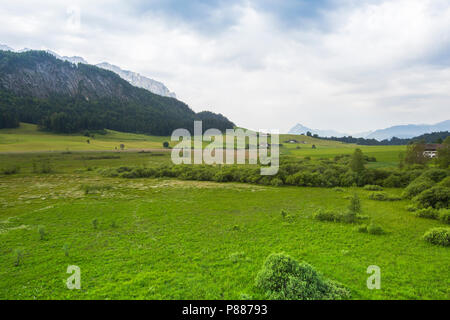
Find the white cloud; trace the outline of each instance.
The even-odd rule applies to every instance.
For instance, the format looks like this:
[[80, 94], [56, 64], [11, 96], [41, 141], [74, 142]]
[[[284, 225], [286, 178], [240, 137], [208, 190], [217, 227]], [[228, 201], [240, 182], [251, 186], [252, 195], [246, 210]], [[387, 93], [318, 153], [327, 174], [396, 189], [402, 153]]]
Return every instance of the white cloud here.
[[[0, 42], [15, 47], [49, 48], [61, 54], [82, 56], [92, 63], [107, 61], [162, 81], [196, 111], [206, 109], [223, 113], [239, 125], [252, 128], [271, 128], [286, 131], [297, 122], [313, 127], [350, 131], [362, 131], [402, 123], [435, 122], [450, 118], [449, 103], [450, 74], [449, 55], [443, 50], [450, 47], [450, 4], [444, 0], [420, 0], [371, 2], [366, 5], [349, 6], [329, 12], [320, 17], [328, 27], [320, 30], [300, 25], [287, 27], [280, 23], [280, 17], [253, 6], [248, 2], [234, 4], [226, 10], [234, 16], [233, 23], [225, 26], [218, 32], [204, 32], [187, 21], [162, 14], [158, 11], [136, 15], [125, 1], [75, 1], [81, 12], [81, 26], [74, 29], [67, 25], [67, 7], [59, 1], [42, 1], [31, 9], [28, 1], [19, 0], [0, 5], [0, 19], [5, 27], [0, 29]], [[217, 7], [213, 13], [220, 19], [223, 12]]]

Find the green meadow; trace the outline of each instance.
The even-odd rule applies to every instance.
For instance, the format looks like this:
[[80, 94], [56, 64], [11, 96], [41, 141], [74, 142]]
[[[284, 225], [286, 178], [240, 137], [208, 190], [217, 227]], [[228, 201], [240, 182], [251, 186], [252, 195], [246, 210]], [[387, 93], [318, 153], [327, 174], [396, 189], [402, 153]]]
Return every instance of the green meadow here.
[[[23, 124], [19, 129], [0, 130], [0, 168], [19, 167], [14, 174], [0, 174], [0, 299], [264, 299], [265, 295], [255, 286], [255, 277], [269, 254], [283, 252], [298, 260], [310, 263], [327, 278], [337, 281], [349, 289], [353, 299], [450, 299], [450, 248], [430, 244], [421, 238], [429, 228], [446, 226], [440, 221], [420, 218], [405, 209], [412, 201], [376, 201], [369, 198], [372, 192], [359, 187], [319, 188], [288, 186], [279, 187], [246, 183], [221, 183], [209, 181], [190, 181], [171, 178], [151, 178], [129, 179], [101, 175], [101, 169], [125, 166], [154, 167], [170, 163], [170, 152], [160, 149], [168, 137], [154, 137], [109, 131], [104, 135], [96, 135], [87, 143], [83, 135], [56, 135], [39, 131], [32, 125]], [[354, 152], [356, 146], [301, 136], [294, 136], [305, 143], [286, 143], [292, 136], [282, 135], [280, 139], [282, 157], [297, 159], [311, 158], [312, 162]], [[344, 211], [355, 193], [360, 197], [364, 219], [382, 227], [384, 234], [358, 233], [359, 224], [319, 221], [313, 217], [318, 210]], [[358, 146], [366, 155], [376, 157], [377, 161], [368, 163], [369, 168], [395, 168], [404, 146]], [[381, 270], [381, 290], [369, 290], [366, 285], [367, 267], [377, 265]], [[81, 290], [69, 290], [66, 286], [69, 265], [77, 265], [81, 271]], [[383, 188], [388, 195], [399, 197], [403, 188]], [[119, 145], [124, 143], [126, 152], [119, 152]]]

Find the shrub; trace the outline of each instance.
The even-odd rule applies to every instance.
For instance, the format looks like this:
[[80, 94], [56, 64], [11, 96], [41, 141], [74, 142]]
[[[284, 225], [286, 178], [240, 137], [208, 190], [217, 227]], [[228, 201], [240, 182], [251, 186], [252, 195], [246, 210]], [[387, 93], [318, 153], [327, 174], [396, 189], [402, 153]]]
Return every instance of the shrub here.
[[441, 181], [440, 181], [438, 185], [441, 186], [445, 187], [450, 188], [450, 176], [447, 177]]
[[367, 227], [367, 232], [370, 234], [376, 235], [380, 235], [385, 233], [382, 227], [373, 223], [368, 226]]
[[438, 217], [438, 212], [437, 210], [430, 207], [431, 208], [421, 209], [416, 211], [415, 214], [417, 217], [433, 219], [437, 219]]
[[14, 265], [17, 267], [22, 263], [23, 259], [23, 250], [19, 248], [14, 251], [16, 258]]
[[432, 168], [422, 173], [421, 177], [424, 178], [429, 179], [437, 183], [447, 177], [447, 170], [442, 169]]
[[424, 240], [436, 245], [446, 246], [450, 246], [450, 228], [432, 228], [425, 233], [423, 237]]
[[402, 199], [399, 197], [391, 196], [388, 194], [384, 192], [376, 192], [369, 195], [369, 199], [377, 201], [397, 201]]
[[7, 175], [11, 175], [16, 174], [20, 172], [20, 167], [15, 165], [6, 168], [2, 168], [0, 171], [1, 174]]
[[235, 252], [230, 255], [229, 258], [230, 259], [232, 263], [236, 263], [241, 261], [245, 261], [248, 260], [244, 252]]
[[405, 208], [406, 210], [410, 212], [414, 212], [418, 210], [418, 209], [415, 205], [409, 204], [411, 205], [407, 205]]
[[87, 194], [91, 194], [108, 190], [112, 190], [112, 186], [108, 185], [82, 185], [81, 188], [84, 192], [87, 196]]
[[428, 189], [429, 189], [435, 185], [435, 182], [430, 179], [426, 178], [419, 177], [409, 184], [403, 192], [402, 195], [405, 199], [406, 198], [410, 199], [424, 191]]
[[375, 191], [382, 191], [383, 189], [384, 188], [378, 185], [365, 185], [364, 188], [364, 190]]
[[439, 220], [443, 222], [443, 223], [450, 224], [450, 209], [441, 209], [439, 212]]
[[50, 161], [46, 160], [41, 163], [40, 169], [38, 169], [38, 173], [47, 174], [54, 172], [54, 171], [50, 163]]
[[445, 187], [438, 185], [424, 191], [414, 198], [415, 202], [417, 203], [420, 208], [425, 208], [432, 207], [438, 209], [445, 208], [449, 208], [450, 188]]
[[356, 193], [351, 197], [350, 201], [349, 208], [348, 206], [349, 211], [356, 214], [361, 212], [361, 203], [359, 198], [357, 194]]
[[40, 236], [40, 240], [45, 240], [47, 234], [44, 226], [40, 226], [39, 225], [38, 230]]
[[316, 211], [313, 216], [316, 220], [323, 221], [330, 221], [334, 222], [339, 221], [339, 216], [336, 214], [332, 212], [326, 211], [321, 209], [317, 211]]
[[363, 225], [356, 227], [356, 230], [359, 232], [364, 233], [368, 233], [367, 226], [368, 225]]
[[69, 246], [68, 244], [64, 244], [63, 247], [64, 253], [67, 258], [69, 255]]
[[339, 215], [337, 221], [340, 221], [346, 223], [354, 223], [357, 221], [358, 217], [356, 213], [357, 212], [349, 211], [344, 213], [343, 213]]
[[289, 256], [282, 253], [272, 254], [266, 259], [262, 268], [256, 276], [256, 286], [265, 293], [269, 299], [284, 300], [323, 300], [346, 299], [350, 298], [350, 292], [340, 284], [323, 278], [312, 266], [306, 263], [300, 263]]

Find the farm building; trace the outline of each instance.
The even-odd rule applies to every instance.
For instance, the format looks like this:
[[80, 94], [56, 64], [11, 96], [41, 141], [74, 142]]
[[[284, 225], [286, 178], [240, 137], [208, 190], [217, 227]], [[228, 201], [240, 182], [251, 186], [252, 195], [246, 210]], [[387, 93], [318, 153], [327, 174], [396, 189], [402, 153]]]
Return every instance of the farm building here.
[[443, 146], [440, 144], [427, 144], [425, 145], [424, 156], [425, 156], [429, 158], [433, 158], [437, 157], [437, 151]]

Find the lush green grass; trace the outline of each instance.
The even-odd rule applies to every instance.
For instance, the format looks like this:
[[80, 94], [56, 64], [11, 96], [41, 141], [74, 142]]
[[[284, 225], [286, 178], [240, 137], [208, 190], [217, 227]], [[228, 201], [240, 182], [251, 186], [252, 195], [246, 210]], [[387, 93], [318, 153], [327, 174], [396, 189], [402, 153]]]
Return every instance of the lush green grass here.
[[[21, 127], [14, 129], [0, 129], [0, 152], [22, 152], [39, 151], [43, 152], [54, 151], [96, 151], [102, 151], [120, 149], [120, 144], [124, 144], [126, 149], [162, 149], [162, 143], [165, 141], [170, 141], [170, 137], [161, 137], [119, 132], [110, 130], [105, 135], [95, 134], [93, 139], [79, 134], [55, 134], [47, 132], [39, 131], [36, 125], [21, 123]], [[89, 138], [90, 144], [86, 143]]]
[[[239, 299], [242, 292], [258, 299], [262, 297], [254, 286], [254, 277], [268, 254], [283, 251], [300, 260], [304, 260], [312, 264], [329, 278], [339, 281], [350, 288], [355, 299], [449, 299], [449, 270], [450, 256], [448, 248], [433, 246], [420, 238], [427, 229], [442, 225], [437, 221], [418, 218], [404, 209], [407, 202], [378, 202], [367, 199], [370, 191], [347, 189], [341, 193], [332, 189], [285, 187], [279, 188], [240, 184], [139, 179], [133, 180], [102, 178], [88, 172], [82, 174], [20, 175], [4, 177], [0, 179], [0, 241], [0, 299], [22, 298], [29, 299], [67, 298], [80, 299], [101, 298], [196, 299]], [[344, 209], [348, 203], [346, 197], [356, 191], [361, 195], [364, 213], [388, 232], [379, 236], [356, 232], [354, 225], [316, 221], [312, 217], [313, 212], [319, 208], [334, 210]], [[65, 286], [67, 265], [79, 265], [82, 275], [82, 291], [70, 291]], [[366, 286], [366, 270], [369, 265], [379, 265], [382, 273], [382, 289], [370, 291]], [[92, 194], [85, 194], [82, 185], [107, 186]], [[22, 248], [24, 255], [21, 265], [14, 266], [16, 248]], [[38, 226], [44, 226], [48, 235], [46, 240], [40, 240]], [[293, 221], [284, 221], [280, 213], [283, 208], [293, 217]], [[93, 228], [92, 219], [98, 219], [98, 229]], [[69, 256], [65, 256], [64, 244], [69, 245]], [[386, 190], [397, 196], [401, 190]]]
[[[163, 137], [124, 133], [108, 130], [106, 135], [96, 135], [92, 139], [79, 134], [63, 135], [39, 131], [36, 125], [21, 123], [21, 127], [14, 129], [0, 129], [0, 152], [9, 153], [61, 151], [111, 151], [116, 152], [120, 148], [120, 144], [125, 144], [125, 150], [162, 149], [162, 143], [167, 140], [173, 147], [177, 142], [171, 142], [169, 137]], [[296, 135], [280, 135], [279, 140], [282, 145], [280, 152], [282, 156], [289, 156], [303, 158], [308, 156], [313, 159], [330, 158], [340, 154], [351, 154], [355, 148], [360, 148], [366, 155], [377, 157], [377, 163], [369, 163], [369, 167], [392, 167], [397, 165], [400, 153], [405, 151], [405, 146], [360, 146], [332, 141], [322, 140], [311, 137]], [[287, 143], [291, 139], [296, 139], [300, 143]], [[316, 149], [312, 149], [312, 145], [316, 145]], [[209, 142], [204, 142], [205, 147]], [[91, 140], [89, 145], [87, 139]]]
[[[54, 150], [86, 150], [85, 146], [98, 146], [97, 141], [87, 145], [83, 136], [60, 136], [37, 132], [35, 127], [26, 125], [18, 129], [0, 131], [0, 138], [20, 139], [9, 144], [0, 144], [2, 150], [15, 152], [0, 154], [0, 168], [21, 167], [18, 174], [0, 176], [0, 299], [112, 299], [116, 298], [177, 299], [239, 299], [243, 293], [257, 299], [265, 297], [255, 287], [254, 279], [264, 260], [272, 252], [283, 252], [311, 264], [328, 278], [341, 282], [350, 289], [354, 299], [450, 299], [449, 248], [431, 245], [421, 238], [429, 228], [443, 226], [441, 221], [419, 218], [404, 209], [408, 201], [383, 202], [370, 200], [371, 191], [355, 188], [325, 189], [321, 188], [271, 187], [247, 184], [202, 182], [155, 179], [136, 179], [106, 178], [98, 175], [96, 168], [143, 165], [151, 166], [170, 162], [170, 152], [153, 151], [148, 153], [126, 152], [40, 152], [39, 138], [45, 146], [55, 145]], [[320, 221], [313, 218], [313, 213], [320, 208], [336, 211], [345, 210], [353, 192], [359, 193], [364, 214], [387, 232], [381, 236], [358, 232], [355, 225]], [[355, 146], [305, 137], [307, 144], [286, 144], [281, 136], [282, 153], [293, 157], [332, 158], [337, 154], [352, 153]], [[147, 143], [159, 149], [165, 137], [151, 137], [110, 132], [97, 138], [110, 149], [129, 136], [128, 146], [135, 142], [139, 150]], [[376, 166], [396, 166], [401, 147], [359, 147], [368, 155], [377, 157]], [[81, 267], [81, 290], [68, 290], [65, 285], [69, 264]], [[368, 265], [378, 265], [381, 269], [381, 290], [369, 290], [366, 286]], [[32, 171], [46, 163], [50, 164], [51, 174], [37, 174]], [[391, 196], [400, 196], [401, 189], [384, 189]], [[24, 253], [21, 263], [15, 267], [18, 248]], [[47, 233], [44, 240], [40, 240], [39, 227]], [[281, 210], [287, 211], [290, 219], [282, 218]], [[27, 148], [34, 152], [20, 155]], [[97, 220], [98, 227], [94, 228], [93, 220]], [[318, 149], [310, 148], [313, 142]]]

